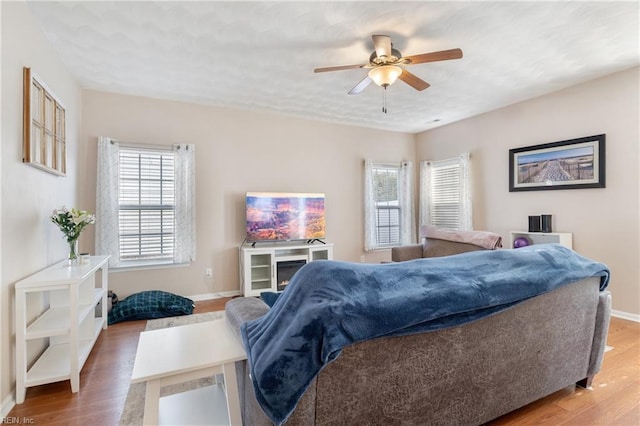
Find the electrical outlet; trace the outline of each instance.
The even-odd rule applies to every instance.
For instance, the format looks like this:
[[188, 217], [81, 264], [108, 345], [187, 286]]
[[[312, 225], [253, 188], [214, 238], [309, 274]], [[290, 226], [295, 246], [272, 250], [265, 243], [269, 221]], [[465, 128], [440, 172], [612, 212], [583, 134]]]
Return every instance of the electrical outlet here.
[[206, 268], [205, 271], [205, 278], [212, 278], [212, 268]]

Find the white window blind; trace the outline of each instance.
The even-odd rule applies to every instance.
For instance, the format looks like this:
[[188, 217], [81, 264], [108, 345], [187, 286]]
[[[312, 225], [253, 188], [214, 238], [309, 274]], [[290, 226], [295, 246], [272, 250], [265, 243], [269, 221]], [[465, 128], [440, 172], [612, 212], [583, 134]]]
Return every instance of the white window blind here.
[[432, 171], [431, 188], [431, 196], [432, 200], [431, 209], [431, 225], [444, 228], [457, 229], [458, 227], [460, 212], [460, 166], [457, 164], [439, 166], [434, 166]]
[[119, 153], [120, 168], [119, 185], [119, 252], [121, 261], [134, 260], [172, 260], [174, 255], [175, 237], [175, 187], [174, 183], [175, 153], [170, 151], [130, 148], [121, 146]]
[[470, 192], [469, 171], [470, 156], [467, 152], [458, 157], [439, 161], [421, 161], [420, 176], [420, 225], [432, 225], [437, 227], [458, 230], [472, 230], [472, 205]]

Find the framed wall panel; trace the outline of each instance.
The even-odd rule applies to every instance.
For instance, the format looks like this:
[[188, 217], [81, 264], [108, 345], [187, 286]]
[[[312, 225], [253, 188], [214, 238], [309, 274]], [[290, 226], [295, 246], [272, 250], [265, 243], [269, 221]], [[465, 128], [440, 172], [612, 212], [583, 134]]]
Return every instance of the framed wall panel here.
[[23, 72], [23, 162], [61, 177], [66, 175], [66, 149], [65, 108], [41, 80], [33, 75], [30, 68], [24, 67]]

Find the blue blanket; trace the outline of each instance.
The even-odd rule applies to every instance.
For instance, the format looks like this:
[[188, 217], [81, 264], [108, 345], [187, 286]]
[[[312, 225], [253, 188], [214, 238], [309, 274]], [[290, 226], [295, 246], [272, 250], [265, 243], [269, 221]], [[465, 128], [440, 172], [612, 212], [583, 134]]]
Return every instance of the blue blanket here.
[[256, 397], [264, 411], [276, 425], [284, 422], [292, 412], [303, 393], [321, 369], [338, 357], [343, 347], [358, 342], [383, 336], [397, 336], [451, 327], [494, 314], [527, 299], [587, 277], [601, 276], [601, 291], [608, 285], [610, 271], [604, 264], [593, 262], [557, 244], [544, 244], [512, 250], [478, 251], [452, 256], [385, 264], [367, 264], [330, 261], [310, 262], [298, 271], [268, 313], [261, 318], [242, 324], [241, 331]]

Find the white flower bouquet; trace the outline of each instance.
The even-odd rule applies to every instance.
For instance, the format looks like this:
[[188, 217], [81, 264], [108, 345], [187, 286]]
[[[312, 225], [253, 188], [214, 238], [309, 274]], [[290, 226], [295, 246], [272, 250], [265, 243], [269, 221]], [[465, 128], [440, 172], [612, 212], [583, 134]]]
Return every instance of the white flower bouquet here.
[[82, 231], [87, 225], [95, 223], [95, 215], [91, 214], [86, 211], [73, 208], [70, 210], [63, 206], [62, 208], [54, 210], [50, 218], [53, 223], [57, 224], [64, 235], [70, 247], [69, 260], [73, 262], [77, 260], [78, 255], [77, 251], [77, 241]]

